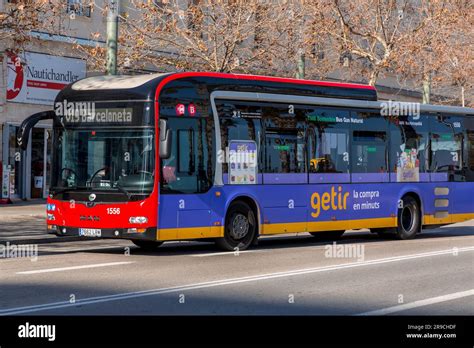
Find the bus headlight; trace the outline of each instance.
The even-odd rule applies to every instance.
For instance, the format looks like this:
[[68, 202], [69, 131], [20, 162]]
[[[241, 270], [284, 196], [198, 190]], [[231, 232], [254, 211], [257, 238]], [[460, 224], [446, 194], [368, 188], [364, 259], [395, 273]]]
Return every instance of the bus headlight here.
[[148, 218], [147, 217], [139, 216], [137, 217], [130, 217], [129, 219], [129, 223], [134, 224], [143, 224], [148, 222]]
[[47, 219], [50, 221], [54, 221], [55, 220], [55, 216], [53, 214], [49, 214], [48, 212], [47, 217]]

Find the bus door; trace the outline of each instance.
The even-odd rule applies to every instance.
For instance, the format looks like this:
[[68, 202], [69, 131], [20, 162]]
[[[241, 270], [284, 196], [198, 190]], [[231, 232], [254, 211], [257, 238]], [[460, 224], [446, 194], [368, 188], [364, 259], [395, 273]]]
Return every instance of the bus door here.
[[211, 216], [211, 195], [209, 191], [212, 185], [212, 174], [213, 170], [210, 158], [210, 139], [206, 135], [206, 128], [202, 125], [203, 119], [176, 118], [169, 118], [168, 123], [172, 133], [172, 139], [171, 154], [169, 158], [161, 160], [161, 176], [159, 218], [160, 239], [179, 239], [200, 238], [208, 236], [211, 230], [210, 226]]
[[262, 108], [263, 114], [262, 124], [264, 129], [264, 137], [263, 182], [266, 188], [266, 193], [262, 200], [264, 215], [264, 233], [290, 233], [307, 231], [307, 214], [309, 201], [307, 195], [307, 186], [308, 180], [306, 154], [306, 110], [302, 105], [284, 104], [272, 104]]

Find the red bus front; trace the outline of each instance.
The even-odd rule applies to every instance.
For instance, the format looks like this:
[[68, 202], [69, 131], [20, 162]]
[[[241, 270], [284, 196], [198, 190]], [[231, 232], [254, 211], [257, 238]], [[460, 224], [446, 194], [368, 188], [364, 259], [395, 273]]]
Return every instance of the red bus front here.
[[47, 217], [48, 231], [59, 236], [75, 236], [105, 238], [122, 238], [147, 241], [155, 241], [157, 236], [158, 176], [157, 165], [158, 157], [156, 153], [157, 146], [156, 127], [153, 101], [96, 101], [90, 102], [86, 100], [71, 102], [68, 109], [68, 100], [61, 100], [56, 103], [53, 134], [53, 145], [50, 193], [47, 202]]

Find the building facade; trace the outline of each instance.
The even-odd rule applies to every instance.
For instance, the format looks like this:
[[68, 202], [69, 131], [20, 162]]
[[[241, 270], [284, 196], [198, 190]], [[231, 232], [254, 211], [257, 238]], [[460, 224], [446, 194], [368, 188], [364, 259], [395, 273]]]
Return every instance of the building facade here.
[[[27, 150], [22, 152], [16, 143], [16, 135], [22, 120], [35, 113], [52, 109], [54, 100], [58, 92], [66, 85], [90, 74], [87, 70], [86, 63], [73, 48], [74, 43], [96, 45], [90, 39], [90, 33], [96, 30], [105, 31], [105, 21], [100, 11], [91, 11], [90, 7], [83, 6], [80, 1], [68, 0], [60, 17], [56, 19], [60, 26], [58, 34], [52, 35], [39, 31], [32, 31], [31, 38], [22, 49], [18, 50], [14, 43], [7, 40], [0, 42], [0, 79], [0, 153], [1, 203], [9, 202], [21, 199], [45, 198], [48, 193], [51, 151], [51, 122], [40, 122], [32, 129]], [[0, 0], [0, 11], [8, 10], [7, 6], [13, 6], [12, 1]]]

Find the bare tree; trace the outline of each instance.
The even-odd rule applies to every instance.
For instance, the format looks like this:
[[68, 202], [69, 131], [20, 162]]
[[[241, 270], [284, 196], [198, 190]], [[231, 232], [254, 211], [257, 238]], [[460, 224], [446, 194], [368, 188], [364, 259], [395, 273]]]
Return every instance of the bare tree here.
[[23, 45], [32, 40], [31, 32], [32, 30], [49, 32], [54, 29], [54, 25], [57, 21], [59, 11], [64, 11], [64, 5], [56, 1], [44, 0], [17, 0], [10, 3], [4, 3], [0, 9], [0, 42], [6, 42], [10, 40], [12, 49], [20, 50]]
[[[396, 77], [400, 85], [415, 89], [430, 77], [434, 88], [456, 87], [469, 100], [472, 88], [472, 18], [474, 13], [472, 0], [418, 0], [362, 0], [354, 1], [328, 0], [180, 0], [152, 1], [132, 0], [127, 8], [122, 10], [119, 38], [119, 70], [125, 71], [129, 68], [166, 71], [187, 70], [256, 73], [294, 77], [299, 62], [306, 62], [306, 77], [324, 79], [330, 76], [347, 80], [365, 81], [374, 86], [382, 76]], [[87, 58], [91, 69], [103, 70], [105, 65], [105, 48], [99, 44], [95, 47], [76, 45]], [[91, 33], [92, 38], [104, 40], [101, 33]]]
[[[440, 89], [441, 93], [450, 88], [451, 86], [455, 88], [455, 101], [460, 102], [461, 106], [467, 106], [474, 107], [474, 49], [472, 41], [465, 45], [453, 45], [448, 53], [446, 52], [443, 66], [436, 72], [435, 76], [437, 84], [434, 89], [436, 90]], [[470, 38], [474, 37], [472, 32]]]
[[[165, 70], [203, 70], [221, 72], [271, 72], [272, 69], [277, 70], [277, 63], [282, 61], [282, 43], [287, 38], [288, 28], [294, 28], [293, 19], [299, 15], [297, 10], [293, 10], [294, 16], [290, 16], [291, 11], [302, 1], [280, 1], [268, 2], [256, 0], [219, 0], [181, 1], [177, 0], [161, 1], [144, 1], [132, 0], [127, 15], [121, 17], [119, 40], [119, 67], [123, 69], [129, 66]], [[76, 47], [93, 59], [95, 67], [103, 66], [105, 51], [103, 47], [92, 47]], [[294, 70], [287, 73], [294, 76]]]
[[322, 0], [312, 2], [318, 4], [320, 10], [314, 12], [315, 20], [322, 24], [323, 33], [317, 33], [324, 36], [326, 44], [331, 45], [331, 50], [339, 53], [343, 64], [358, 64], [357, 72], [364, 75], [369, 84], [374, 85], [377, 81], [381, 73], [391, 70], [395, 70], [400, 62], [400, 52], [406, 50], [407, 43], [413, 42], [412, 38], [417, 36], [421, 32], [426, 29], [429, 24], [437, 20], [438, 24], [443, 13], [443, 2], [438, 0], [428, 1], [421, 0], [416, 2], [405, 0], [400, 1], [392, 0], [365, 0], [345, 2], [338, 0]]
[[399, 75], [405, 76], [419, 84], [428, 80], [433, 91], [445, 96], [454, 96], [440, 101], [449, 103], [456, 102], [465, 105], [473, 102], [474, 68], [474, 1], [457, 1], [445, 2], [443, 8], [443, 14], [438, 21], [434, 21], [415, 37], [406, 42], [404, 54], [400, 54], [400, 61], [398, 71]]

